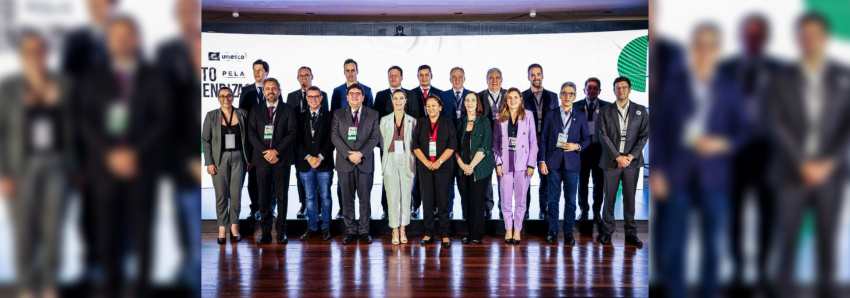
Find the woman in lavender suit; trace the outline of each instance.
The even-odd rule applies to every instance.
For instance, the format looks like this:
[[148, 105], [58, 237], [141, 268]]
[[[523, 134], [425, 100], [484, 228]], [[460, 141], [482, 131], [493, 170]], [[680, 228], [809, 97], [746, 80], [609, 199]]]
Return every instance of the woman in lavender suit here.
[[[526, 210], [526, 194], [529, 186], [530, 178], [534, 173], [538, 151], [535, 122], [532, 113], [524, 109], [522, 95], [518, 88], [510, 88], [505, 95], [506, 102], [502, 106], [498, 114], [498, 122], [494, 127], [492, 148], [493, 147], [496, 164], [496, 171], [500, 183], [501, 205], [506, 231], [505, 242], [511, 244], [520, 244], [520, 233]], [[512, 209], [512, 200], [514, 204]]]

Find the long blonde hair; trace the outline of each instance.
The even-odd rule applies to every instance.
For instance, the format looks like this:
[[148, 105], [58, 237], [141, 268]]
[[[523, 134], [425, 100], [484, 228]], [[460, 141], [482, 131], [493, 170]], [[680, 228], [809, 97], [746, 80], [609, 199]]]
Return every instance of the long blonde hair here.
[[522, 93], [517, 87], [513, 87], [508, 89], [508, 90], [505, 94], [504, 101], [499, 111], [498, 116], [499, 121], [503, 122], [507, 121], [511, 119], [510, 110], [507, 103], [507, 98], [512, 92], [516, 92], [519, 96], [521, 101], [518, 113], [518, 120], [524, 120], [525, 116], [524, 107], [522, 101]]

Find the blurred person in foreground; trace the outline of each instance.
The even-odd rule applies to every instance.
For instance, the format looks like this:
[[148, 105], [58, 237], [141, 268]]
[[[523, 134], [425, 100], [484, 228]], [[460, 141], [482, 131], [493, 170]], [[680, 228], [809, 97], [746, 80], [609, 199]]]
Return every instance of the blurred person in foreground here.
[[43, 36], [33, 31], [25, 31], [20, 37], [18, 47], [23, 72], [4, 81], [0, 86], [0, 164], [0, 195], [10, 200], [16, 237], [12, 243], [16, 246], [17, 276], [20, 297], [58, 297], [56, 281], [59, 259], [60, 224], [64, 217], [66, 204], [71, 188], [69, 177], [74, 165], [74, 159], [71, 153], [73, 145], [72, 117], [68, 100], [69, 81], [47, 69], [48, 44]]
[[830, 29], [826, 19], [817, 13], [806, 13], [796, 22], [796, 36], [801, 55], [799, 60], [776, 74], [769, 88], [767, 98], [772, 102], [767, 107], [776, 153], [773, 166], [777, 186], [779, 241], [778, 294], [788, 297], [797, 297], [799, 289], [795, 280], [798, 242], [803, 214], [810, 208], [814, 211], [817, 254], [817, 296], [822, 297], [834, 297], [837, 293], [834, 288], [836, 272], [835, 243], [839, 212], [848, 176], [847, 156], [850, 137], [850, 70], [826, 57], [826, 51]]
[[183, 263], [180, 282], [184, 285], [199, 285], [200, 255], [200, 239], [196, 236], [201, 233], [200, 203], [201, 161], [197, 153], [197, 132], [201, 130], [200, 124], [197, 119], [185, 115], [195, 115], [201, 108], [200, 77], [201, 62], [200, 3], [196, 0], [180, 0], [175, 2], [175, 17], [180, 27], [179, 35], [163, 43], [157, 51], [157, 60], [158, 70], [163, 79], [167, 93], [173, 99], [168, 103], [171, 110], [171, 128], [178, 128], [168, 131], [169, 150], [167, 155], [168, 161], [165, 170], [175, 184], [175, 194], [179, 226], [178, 231], [181, 248], [184, 253]]
[[769, 37], [769, 23], [764, 15], [753, 14], [744, 18], [741, 24], [739, 35], [741, 52], [721, 64], [718, 71], [724, 76], [737, 82], [743, 93], [742, 101], [734, 104], [744, 112], [748, 139], [733, 157], [733, 170], [730, 207], [731, 214], [730, 241], [734, 269], [733, 280], [739, 287], [743, 284], [744, 267], [746, 263], [743, 256], [745, 239], [740, 238], [748, 225], [743, 213], [750, 189], [754, 194], [757, 213], [758, 251], [756, 277], [758, 283], [763, 286], [766, 282], [768, 259], [773, 224], [774, 202], [773, 186], [768, 184], [768, 168], [773, 148], [769, 143], [765, 133], [766, 125], [763, 112], [766, 101], [765, 95], [771, 76], [780, 69], [781, 64], [777, 59], [766, 54], [764, 49]]
[[118, 0], [88, 0], [88, 15], [90, 19], [88, 25], [71, 32], [67, 36], [64, 41], [64, 47], [61, 54], [61, 70], [66, 74], [78, 78], [82, 76], [94, 66], [102, 66], [109, 62], [109, 55], [106, 44], [106, 27], [110, 18], [114, 13], [116, 9]]
[[669, 196], [662, 196], [655, 199], [666, 199], [663, 217], [664, 225], [658, 229], [666, 241], [660, 242], [661, 273], [666, 283], [667, 297], [688, 297], [685, 274], [687, 235], [692, 207], [696, 207], [700, 218], [701, 238], [702, 247], [699, 297], [716, 297], [718, 285], [719, 243], [727, 221], [732, 155], [746, 137], [746, 126], [740, 106], [743, 98], [736, 84], [718, 73], [717, 68], [721, 38], [719, 29], [714, 24], [702, 23], [695, 28], [691, 36], [688, 55], [688, 71], [682, 75], [669, 78], [668, 84], [658, 91], [664, 97], [677, 99], [664, 103], [666, 114], [654, 123], [653, 132], [658, 143], [653, 149], [659, 157], [654, 162], [657, 169], [651, 178], [663, 188], [669, 190]]
[[[109, 58], [108, 64], [91, 68], [80, 81], [79, 120], [81, 138], [84, 143], [85, 171], [92, 189], [91, 195], [85, 199], [91, 203], [94, 222], [88, 235], [88, 249], [93, 251], [95, 267], [88, 277], [94, 287], [94, 292], [110, 297], [129, 292], [146, 297], [149, 286], [151, 259], [151, 249], [152, 225], [152, 213], [156, 183], [161, 174], [163, 148], [173, 148], [173, 144], [168, 144], [165, 133], [170, 123], [171, 108], [158, 71], [141, 58], [140, 32], [134, 20], [127, 16], [116, 16], [107, 23], [105, 35]], [[134, 263], [126, 262], [131, 255]]]

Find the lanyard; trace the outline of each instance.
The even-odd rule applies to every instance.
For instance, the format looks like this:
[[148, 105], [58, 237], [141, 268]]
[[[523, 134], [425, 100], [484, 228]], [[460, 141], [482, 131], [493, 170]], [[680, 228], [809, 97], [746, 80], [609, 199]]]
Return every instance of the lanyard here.
[[[231, 123], [233, 115], [235, 109], [233, 108], [231, 108], [231, 112], [229, 118], [227, 117], [225, 117], [225, 122], [227, 125], [228, 130], [228, 134], [232, 133], [231, 127]], [[224, 113], [222, 113], [222, 117], [224, 117]]]
[[439, 119], [436, 120], [438, 121], [433, 124], [435, 125], [431, 125], [430, 133], [429, 136], [429, 140], [433, 142], [437, 141], [436, 140], [436, 135], [438, 131], [439, 123]]
[[543, 91], [542, 89], [541, 91], [541, 95], [539, 99], [535, 96], [533, 92], [532, 91], [532, 96], [534, 96], [538, 111], [541, 110], [542, 110], [543, 96], [543, 95], [546, 95], [542, 93]]
[[[589, 115], [587, 107], [590, 103], [589, 99], [588, 101], [587, 99], [587, 104], [585, 107], [584, 112], [586, 116], [587, 119], [590, 119], [590, 115], [591, 115], [596, 112], [596, 111], [599, 107], [599, 103], [597, 102], [595, 102], [593, 110], [592, 110]], [[598, 99], [597, 100], [598, 102]]]
[[493, 103], [493, 104], [494, 107], [498, 107], [499, 102], [501, 99], [501, 92], [498, 92], [496, 97], [494, 100], [492, 93], [489, 92], [489, 89], [488, 92], [489, 96]]
[[570, 109], [570, 111], [568, 115], [564, 124], [563, 123], [563, 128], [565, 131], [569, 127], [571, 119], [572, 119], [571, 112], [572, 114], [572, 109]]
[[[401, 125], [395, 126], [396, 127], [397, 135], [398, 133], [399, 137], [403, 137], [402, 133], [402, 129], [404, 126], [404, 118], [402, 118]], [[394, 124], [395, 125], [395, 121]]]

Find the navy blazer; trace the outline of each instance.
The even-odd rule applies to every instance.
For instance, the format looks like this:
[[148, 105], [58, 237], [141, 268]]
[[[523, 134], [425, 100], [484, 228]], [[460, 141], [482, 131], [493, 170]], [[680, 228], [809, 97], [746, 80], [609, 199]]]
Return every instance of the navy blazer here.
[[580, 171], [580, 152], [588, 146], [590, 142], [590, 135], [585, 115], [573, 109], [571, 110], [572, 118], [567, 137], [567, 143], [576, 143], [580, 146], [580, 150], [567, 152], [557, 146], [558, 135], [563, 132], [563, 122], [561, 118], [562, 109], [551, 111], [544, 116], [543, 127], [540, 140], [539, 138], [538, 162], [546, 162], [547, 168], [551, 171], [560, 169], [562, 161], [565, 163], [567, 172], [576, 172]]
[[[553, 110], [559, 110], [560, 103], [559, 98], [555, 93], [545, 89], [542, 90], [541, 100], [543, 107], [543, 117], [545, 118], [548, 113]], [[534, 117], [536, 124], [538, 123], [538, 117], [535, 106], [536, 106], [536, 99], [533, 93], [530, 88], [522, 92], [522, 96], [525, 108], [527, 110], [531, 111]], [[538, 133], [541, 133], [544, 125], [537, 125]]]
[[[663, 117], [657, 117], [653, 130], [657, 143], [653, 149], [657, 168], [664, 172], [671, 189], [680, 189], [696, 185], [701, 190], [728, 190], [732, 173], [732, 161], [731, 154], [709, 157], [698, 156], [692, 149], [684, 147], [682, 140], [687, 121], [693, 119], [696, 107], [692, 93], [690, 76], [684, 75], [670, 79], [676, 81], [663, 91], [662, 96], [670, 96], [677, 100], [668, 102], [669, 106], [665, 108], [669, 112]], [[735, 152], [746, 140], [748, 131], [743, 106], [743, 93], [736, 83], [726, 77], [718, 76], [713, 80], [711, 89], [713, 93], [709, 103], [709, 113], [706, 120], [705, 133], [728, 138], [731, 144], [731, 152]]]
[[[347, 99], [347, 83], [343, 83], [343, 84], [335, 88], [334, 88], [331, 99], [331, 104], [330, 111], [332, 112], [349, 106]], [[361, 83], [359, 84], [363, 87], [364, 97], [364, 101], [363, 105], [369, 108], [373, 108], [373, 95], [370, 87], [369, 87]]]
[[[447, 116], [455, 122], [459, 119], [456, 113], [456, 108], [458, 105], [455, 99], [454, 89], [452, 88], [447, 90], [440, 93], [440, 96], [443, 106], [442, 108], [443, 114]], [[464, 88], [461, 95], [461, 100], [459, 106], [462, 112], [461, 114], [465, 113], [464, 101], [465, 103], [465, 98], [471, 91], [465, 88]]]

